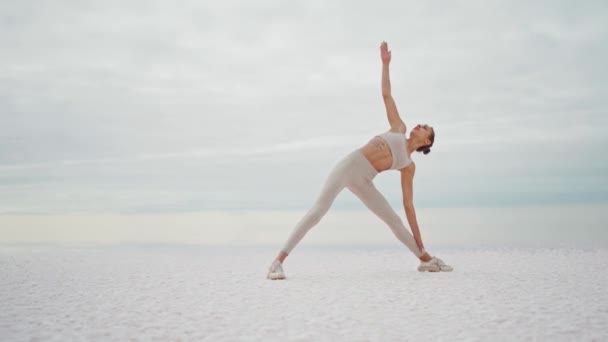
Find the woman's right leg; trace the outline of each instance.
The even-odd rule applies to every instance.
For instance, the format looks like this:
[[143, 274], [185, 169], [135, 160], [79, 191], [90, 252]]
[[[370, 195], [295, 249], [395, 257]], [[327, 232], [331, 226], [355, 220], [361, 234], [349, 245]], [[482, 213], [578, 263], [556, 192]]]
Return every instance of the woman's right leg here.
[[329, 210], [333, 202], [340, 192], [346, 187], [348, 174], [347, 172], [349, 159], [347, 157], [335, 166], [326, 180], [320, 194], [314, 204], [300, 221], [297, 223], [289, 237], [282, 247], [277, 259], [282, 262], [302, 239], [309, 230], [316, 225]]

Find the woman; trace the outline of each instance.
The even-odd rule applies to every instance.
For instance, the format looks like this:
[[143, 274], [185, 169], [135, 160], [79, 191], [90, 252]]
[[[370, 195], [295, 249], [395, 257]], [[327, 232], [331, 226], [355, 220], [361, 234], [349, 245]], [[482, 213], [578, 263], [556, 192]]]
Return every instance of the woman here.
[[[349, 154], [336, 164], [328, 177], [318, 198], [313, 206], [297, 224], [276, 258], [272, 263], [267, 274], [268, 279], [285, 279], [282, 263], [296, 245], [313, 226], [320, 222], [321, 218], [326, 214], [334, 200], [343, 189], [347, 188], [359, 198], [375, 214], [389, 226], [397, 238], [415, 255], [421, 260], [418, 271], [425, 272], [451, 271], [452, 267], [445, 264], [441, 259], [429, 255], [424, 248], [416, 218], [413, 202], [412, 184], [415, 171], [415, 165], [409, 156], [415, 151], [428, 154], [434, 142], [435, 134], [433, 127], [426, 125], [417, 125], [410, 133], [409, 140], [405, 136], [407, 127], [400, 117], [391, 93], [389, 74], [389, 66], [391, 55], [386, 42], [382, 42], [380, 47], [382, 64], [382, 93], [390, 127], [388, 131], [373, 138], [365, 145]], [[413, 235], [405, 228], [400, 218], [380, 192], [375, 187], [372, 181], [377, 174], [387, 170], [400, 170], [404, 206], [408, 222], [412, 229]]]

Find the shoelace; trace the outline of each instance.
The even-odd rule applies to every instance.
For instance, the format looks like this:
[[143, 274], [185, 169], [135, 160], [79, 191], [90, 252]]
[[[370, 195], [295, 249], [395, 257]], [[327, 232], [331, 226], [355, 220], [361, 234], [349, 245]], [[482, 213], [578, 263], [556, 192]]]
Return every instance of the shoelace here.
[[273, 263], [270, 268], [270, 272], [273, 273], [277, 271], [278, 270], [280, 270], [282, 273], [283, 271], [280, 263]]
[[444, 263], [441, 259], [437, 259], [437, 263], [442, 270], [443, 270], [443, 267], [449, 267], [451, 270], [452, 266], [450, 266]]

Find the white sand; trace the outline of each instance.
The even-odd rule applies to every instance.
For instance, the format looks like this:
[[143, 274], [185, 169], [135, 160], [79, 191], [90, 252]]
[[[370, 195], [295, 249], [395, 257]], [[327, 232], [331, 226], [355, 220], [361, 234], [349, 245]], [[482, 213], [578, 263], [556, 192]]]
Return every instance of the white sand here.
[[53, 340], [165, 340], [246, 341], [277, 340], [300, 341], [433, 341], [476, 340], [598, 341], [608, 339], [608, 249], [443, 249], [435, 252], [455, 268], [454, 272], [434, 274], [416, 272], [417, 261], [399, 246], [367, 248], [361, 247], [331, 249], [301, 244], [284, 264], [288, 279], [284, 281], [265, 280], [266, 269], [275, 255], [276, 247], [210, 247], [172, 246], [80, 248], [0, 247], [0, 341]]

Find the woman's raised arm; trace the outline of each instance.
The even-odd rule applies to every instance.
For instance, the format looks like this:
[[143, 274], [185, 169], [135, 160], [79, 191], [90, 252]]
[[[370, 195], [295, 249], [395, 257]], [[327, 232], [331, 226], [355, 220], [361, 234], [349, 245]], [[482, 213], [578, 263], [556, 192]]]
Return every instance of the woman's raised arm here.
[[391, 58], [391, 51], [389, 51], [387, 43], [383, 41], [380, 46], [382, 65], [382, 94], [387, 113], [387, 117], [392, 131], [398, 130], [402, 133], [406, 133], [406, 126], [400, 117], [394, 100], [391, 93], [391, 89], [389, 73], [389, 66]]

